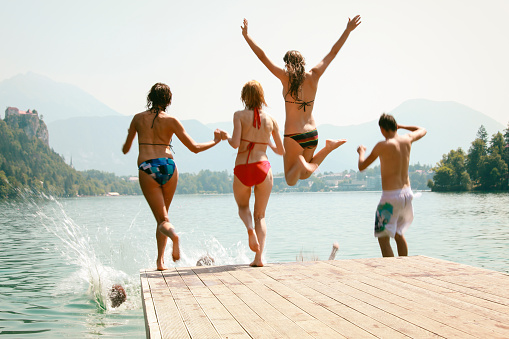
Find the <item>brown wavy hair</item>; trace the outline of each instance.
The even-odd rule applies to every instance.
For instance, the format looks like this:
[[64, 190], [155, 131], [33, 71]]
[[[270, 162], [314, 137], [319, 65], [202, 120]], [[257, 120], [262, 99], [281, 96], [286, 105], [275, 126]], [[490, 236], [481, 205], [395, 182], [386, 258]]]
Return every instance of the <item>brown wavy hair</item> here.
[[301, 53], [294, 50], [289, 50], [285, 55], [283, 59], [285, 63], [286, 71], [288, 75], [289, 79], [289, 88], [286, 94], [290, 93], [290, 94], [296, 101], [298, 98], [298, 91], [303, 82], [305, 78], [305, 60]]
[[167, 107], [171, 104], [172, 94], [169, 86], [163, 83], [157, 83], [152, 86], [150, 91], [147, 96], [147, 103], [146, 107], [153, 112], [157, 110], [156, 114], [160, 111], [165, 111]]
[[241, 92], [241, 99], [244, 104], [246, 108], [251, 109], [258, 108], [262, 108], [262, 105], [268, 106], [267, 105], [264, 98], [264, 92], [262, 87], [260, 83], [255, 80], [251, 80], [244, 85]]

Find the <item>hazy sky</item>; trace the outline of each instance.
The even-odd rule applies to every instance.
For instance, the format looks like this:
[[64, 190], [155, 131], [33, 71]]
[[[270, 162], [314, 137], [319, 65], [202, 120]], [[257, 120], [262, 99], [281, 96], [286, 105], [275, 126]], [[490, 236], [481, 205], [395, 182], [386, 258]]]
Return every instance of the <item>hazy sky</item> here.
[[206, 123], [231, 120], [233, 112], [241, 108], [240, 91], [244, 83], [252, 79], [258, 80], [264, 88], [269, 111], [282, 123], [285, 118], [281, 84], [258, 60], [242, 37], [240, 26], [244, 17], [249, 20], [249, 33], [273, 61], [283, 66], [282, 57], [288, 49], [297, 49], [305, 56], [308, 67], [313, 67], [323, 58], [343, 32], [349, 17], [361, 14], [363, 22], [351, 35], [341, 51], [320, 80], [314, 113], [318, 124], [350, 125], [377, 119], [380, 113], [391, 110], [407, 99], [423, 98], [440, 101], [457, 101], [492, 117], [506, 126], [509, 121], [509, 19], [509, 0], [436, 0], [420, 1], [403, 0], [329, 1], [246, 1], [234, 0], [174, 1], [166, 0], [134, 1], [0, 0], [0, 81], [30, 71], [47, 76], [56, 81], [76, 85], [120, 113], [130, 115], [143, 110], [148, 91], [154, 82], [166, 82], [173, 91], [173, 103], [169, 112], [182, 119], [196, 119]]

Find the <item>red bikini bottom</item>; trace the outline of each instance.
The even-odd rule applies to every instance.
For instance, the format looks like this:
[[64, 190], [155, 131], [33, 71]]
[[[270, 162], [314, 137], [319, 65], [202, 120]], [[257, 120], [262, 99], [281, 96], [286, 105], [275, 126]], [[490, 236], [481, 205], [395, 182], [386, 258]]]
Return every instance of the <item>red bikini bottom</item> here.
[[247, 164], [242, 164], [235, 166], [234, 171], [235, 176], [246, 186], [250, 186], [249, 187], [257, 185], [263, 182], [266, 178], [267, 174], [271, 167], [268, 160]]

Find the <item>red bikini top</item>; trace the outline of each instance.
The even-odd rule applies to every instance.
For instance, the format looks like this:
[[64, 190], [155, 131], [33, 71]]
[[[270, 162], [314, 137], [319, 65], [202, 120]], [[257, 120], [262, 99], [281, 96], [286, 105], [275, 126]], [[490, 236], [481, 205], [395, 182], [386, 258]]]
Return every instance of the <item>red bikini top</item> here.
[[[254, 127], [260, 129], [261, 125], [261, 119], [260, 114], [258, 108], [254, 108], [253, 128]], [[247, 165], [249, 158], [252, 149], [254, 148], [255, 144], [258, 144], [269, 145], [269, 143], [255, 142], [249, 140], [243, 139], [240, 140], [243, 141], [249, 142], [247, 151], [249, 151], [248, 156], [246, 162]]]

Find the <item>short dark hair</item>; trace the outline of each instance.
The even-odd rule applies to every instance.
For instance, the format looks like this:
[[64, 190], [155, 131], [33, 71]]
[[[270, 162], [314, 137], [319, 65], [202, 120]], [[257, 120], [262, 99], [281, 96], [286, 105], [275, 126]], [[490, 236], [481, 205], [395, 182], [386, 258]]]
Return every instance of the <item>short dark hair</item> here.
[[396, 131], [397, 129], [397, 123], [395, 119], [392, 115], [384, 113], [380, 116], [379, 122], [378, 125], [387, 131]]
[[167, 107], [171, 104], [172, 94], [169, 86], [163, 83], [155, 83], [152, 87], [147, 97], [147, 108], [151, 110], [153, 109], [165, 111]]

